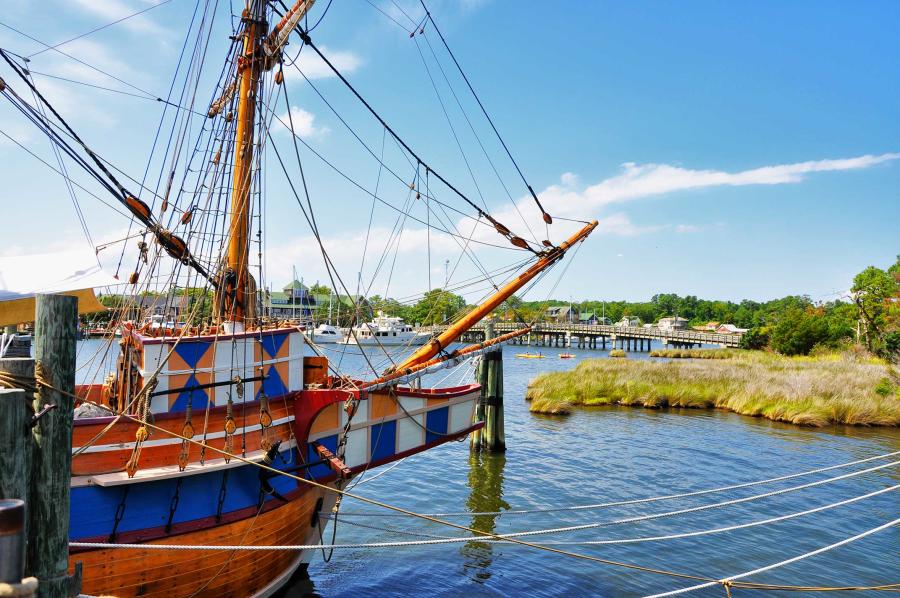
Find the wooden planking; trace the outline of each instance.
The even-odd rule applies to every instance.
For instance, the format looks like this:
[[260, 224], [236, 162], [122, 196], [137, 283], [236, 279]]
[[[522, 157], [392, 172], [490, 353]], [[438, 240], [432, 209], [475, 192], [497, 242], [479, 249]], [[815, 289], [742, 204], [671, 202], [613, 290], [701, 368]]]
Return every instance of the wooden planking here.
[[[208, 552], [107, 549], [73, 554], [71, 561], [82, 561], [84, 569], [84, 592], [91, 594], [111, 594], [124, 598], [135, 596], [163, 596], [167, 598], [191, 594], [198, 591], [197, 596], [247, 596], [264, 587], [293, 564], [299, 553], [284, 551], [261, 552], [237, 551], [233, 553], [224, 551]], [[312, 543], [319, 538], [317, 530], [309, 525], [315, 505], [323, 491], [312, 489], [289, 503], [255, 517], [203, 531], [181, 535], [158, 543], [173, 544], [252, 545]], [[205, 589], [200, 588], [212, 579]]]
[[[104, 444], [126, 443], [134, 442], [139, 423], [122, 417], [98, 442]], [[76, 421], [73, 436], [73, 446], [77, 447], [85, 444], [108, 425], [112, 418], [99, 418], [88, 423]], [[259, 401], [249, 401], [245, 403], [235, 402], [233, 412], [235, 422], [239, 426], [258, 424]], [[270, 398], [269, 408], [273, 419], [279, 419], [293, 415], [293, 396]], [[180, 434], [185, 418], [184, 413], [178, 414], [156, 414], [154, 424], [166, 430]], [[226, 408], [222, 406], [209, 409], [208, 431], [219, 431], [223, 429], [226, 416]], [[201, 431], [206, 410], [199, 409], [194, 411], [193, 419], [195, 430]], [[166, 436], [161, 432], [151, 431], [151, 438], [155, 435]]]
[[[122, 449], [93, 453], [85, 453], [73, 459], [73, 475], [79, 476], [104, 474], [124, 471], [126, 463], [132, 452], [131, 446]], [[181, 441], [176, 444], [168, 444], [160, 446], [142, 446], [139, 464], [141, 469], [155, 468], [175, 464], [181, 449]], [[246, 433], [245, 452], [250, 453], [262, 449], [262, 429]], [[271, 427], [269, 434], [271, 439], [287, 441], [291, 438], [292, 422]], [[188, 450], [188, 458], [191, 463], [199, 463], [201, 447], [189, 443]], [[210, 447], [224, 450], [225, 437], [208, 438], [206, 442]], [[208, 460], [218, 459], [224, 457], [218, 451], [207, 449], [204, 457]], [[242, 435], [239, 430], [234, 436], [235, 451], [240, 452], [242, 444]], [[194, 435], [194, 440], [203, 441], [203, 433]]]
[[[85, 475], [109, 473], [123, 470], [131, 454], [138, 425], [134, 422], [122, 419], [92, 446], [119, 444], [125, 445], [121, 449], [98, 452], [85, 452], [73, 458], [72, 469], [73, 475]], [[182, 444], [175, 438], [162, 432], [151, 433], [150, 440], [174, 440], [169, 445], [143, 445], [139, 466], [146, 468], [163, 466], [176, 463]], [[241, 428], [259, 426], [259, 402], [245, 405], [235, 405], [234, 414], [238, 429], [235, 434], [235, 444], [240, 447]], [[73, 447], [77, 448], [85, 444], [106, 427], [108, 420], [93, 424], [76, 426]], [[293, 399], [274, 399], [269, 405], [274, 422], [293, 416]], [[222, 434], [225, 427], [225, 409], [212, 410], [206, 427], [208, 434]], [[156, 425], [177, 434], [181, 433], [185, 421], [183, 417], [168, 419], [158, 418]], [[260, 430], [246, 432], [246, 450], [250, 452], [261, 448], [262, 435]], [[271, 427], [271, 433], [278, 439], [286, 440], [290, 437], [292, 422], [284, 423]], [[196, 440], [202, 440], [204, 412], [195, 413], [193, 420]], [[207, 438], [207, 445], [224, 450], [225, 437]], [[189, 448], [189, 460], [199, 461], [201, 448], [191, 444]], [[206, 450], [206, 458], [211, 459], [221, 457], [219, 452]]]

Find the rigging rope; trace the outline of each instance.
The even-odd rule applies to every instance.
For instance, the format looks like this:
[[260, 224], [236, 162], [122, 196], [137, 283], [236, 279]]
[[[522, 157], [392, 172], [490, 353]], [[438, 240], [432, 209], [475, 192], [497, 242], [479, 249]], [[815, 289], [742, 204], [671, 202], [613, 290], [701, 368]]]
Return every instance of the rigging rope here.
[[528, 190], [541, 213], [546, 224], [552, 224], [552, 218], [544, 209], [534, 190], [525, 177], [522, 171], [489, 115], [487, 111], [455, 56], [436, 24], [430, 12], [424, 2], [424, 0], [420, 0], [422, 6], [426, 13], [426, 17], [431, 23], [441, 40], [448, 53], [451, 57], [459, 72], [475, 99], [504, 149]]
[[78, 35], [65, 40], [28, 55], [27, 58], [30, 59], [49, 50], [54, 50], [73, 41], [78, 40], [115, 25], [159, 7], [167, 4], [173, 0], [159, 0], [155, 3], [145, 8], [132, 13]]
[[477, 211], [478, 215], [487, 219], [501, 235], [505, 237], [518, 247], [522, 246], [515, 243], [516, 240], [520, 241], [526, 246], [522, 249], [527, 249], [536, 254], [538, 253], [519, 237], [515, 235], [505, 226], [499, 222], [470, 199], [426, 162], [400, 137], [363, 97], [312, 41], [308, 33], [297, 27], [296, 31], [306, 45], [313, 49], [320, 58], [391, 135], [411, 155], [415, 158], [417, 162], [429, 170], [439, 180], [464, 201]]

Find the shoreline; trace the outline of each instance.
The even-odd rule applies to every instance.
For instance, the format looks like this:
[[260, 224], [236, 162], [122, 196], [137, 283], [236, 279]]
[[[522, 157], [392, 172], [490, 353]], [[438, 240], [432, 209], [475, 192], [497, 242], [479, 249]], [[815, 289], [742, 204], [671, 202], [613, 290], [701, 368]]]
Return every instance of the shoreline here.
[[620, 406], [656, 409], [720, 409], [744, 415], [804, 426], [821, 427], [835, 425], [900, 427], [900, 375], [888, 364], [880, 360], [848, 354], [832, 354], [816, 357], [792, 358], [756, 351], [735, 351], [726, 359], [678, 359], [664, 362], [600, 358], [586, 360], [570, 371], [543, 373], [529, 382], [525, 397], [532, 413], [551, 415], [567, 415], [579, 406]]

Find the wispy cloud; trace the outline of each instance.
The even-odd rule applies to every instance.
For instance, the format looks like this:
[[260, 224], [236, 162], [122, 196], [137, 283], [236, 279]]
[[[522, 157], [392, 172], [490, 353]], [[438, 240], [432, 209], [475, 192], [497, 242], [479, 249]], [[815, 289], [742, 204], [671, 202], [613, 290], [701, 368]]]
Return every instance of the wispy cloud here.
[[[148, 2], [134, 3], [128, 3], [121, 0], [72, 0], [72, 4], [83, 11], [102, 18], [105, 22], [109, 22], [126, 17], [147, 7], [147, 4], [154, 5], [159, 4], [158, 0], [152, 0]], [[119, 25], [134, 32], [157, 35], [168, 33], [168, 31], [147, 15], [141, 14], [122, 21]]]
[[[332, 78], [336, 76], [329, 66], [313, 51], [308, 48], [301, 52], [297, 62], [299, 68], [308, 79], [312, 80]], [[336, 68], [344, 75], [355, 72], [362, 65], [362, 61], [354, 52], [341, 50], [331, 51], [327, 46], [321, 46], [320, 50]], [[286, 69], [286, 76], [290, 79], [299, 77], [295, 69]]]
[[[330, 131], [329, 127], [322, 125], [316, 125], [315, 120], [316, 118], [314, 114], [297, 106], [292, 106], [289, 114], [286, 112], [279, 117], [285, 126], [293, 125], [294, 132], [300, 137], [305, 139], [309, 139], [323, 136]], [[283, 126], [277, 130], [287, 131]]]
[[[551, 214], [583, 220], [600, 219], [602, 228], [607, 228], [604, 219], [620, 227], [616, 230], [609, 227], [608, 233], [632, 235], [672, 228], [681, 233], [696, 232], [691, 224], [663, 223], [658, 225], [637, 227], [623, 220], [624, 214], [604, 216], [603, 209], [609, 205], [686, 191], [728, 186], [798, 184], [814, 173], [860, 170], [900, 159], [900, 151], [876, 155], [870, 154], [851, 158], [829, 159], [766, 166], [735, 172], [705, 169], [692, 169], [674, 165], [653, 163], [639, 164], [630, 162], [623, 164], [619, 173], [583, 188], [578, 176], [572, 173], [563, 173], [559, 184], [549, 186], [538, 194], [542, 203]], [[540, 222], [540, 216], [530, 198], [523, 198], [517, 201], [518, 211], [512, 205], [494, 213], [496, 218], [511, 225], [522, 221], [517, 211], [522, 213], [528, 222]]]
[[587, 215], [595, 214], [596, 209], [608, 204], [688, 190], [725, 186], [770, 185], [800, 183], [811, 173], [857, 170], [900, 159], [900, 153], [888, 153], [879, 155], [866, 155], [852, 158], [832, 159], [768, 166], [735, 172], [716, 170], [699, 170], [664, 164], [646, 164], [624, 163], [620, 173], [581, 190], [577, 189], [577, 180], [569, 173], [563, 175], [561, 185], [550, 186], [541, 193], [541, 200], [555, 206], [558, 213], [566, 212]]

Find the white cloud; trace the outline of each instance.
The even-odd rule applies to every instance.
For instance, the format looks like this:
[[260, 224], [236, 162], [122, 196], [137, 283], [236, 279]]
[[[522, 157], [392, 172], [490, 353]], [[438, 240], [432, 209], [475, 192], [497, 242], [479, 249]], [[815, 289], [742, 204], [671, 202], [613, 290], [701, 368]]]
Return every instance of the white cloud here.
[[595, 233], [599, 235], [634, 236], [650, 233], [657, 232], [669, 227], [666, 225], [652, 225], [640, 226], [633, 224], [628, 216], [623, 213], [616, 213], [601, 218]]
[[323, 125], [319, 126], [314, 123], [316, 118], [314, 114], [297, 106], [291, 106], [290, 115], [286, 112], [278, 117], [285, 126], [278, 130], [286, 131], [286, 127], [293, 125], [294, 132], [301, 138], [308, 139], [322, 136], [326, 134], [330, 131], [329, 127]]
[[[126, 17], [146, 8], [146, 4], [154, 5], [159, 4], [159, 0], [153, 0], [134, 5], [118, 0], [72, 0], [72, 3], [85, 12], [104, 18], [104, 22], [109, 22]], [[168, 32], [146, 14], [140, 14], [121, 21], [119, 25], [134, 32], [157, 35]]]
[[[329, 66], [310, 48], [304, 48], [297, 61], [297, 65], [306, 77], [311, 80], [331, 78], [336, 76]], [[325, 46], [321, 46], [320, 50], [337, 69], [345, 75], [355, 72], [362, 64], [361, 59], [351, 51], [331, 51]], [[295, 69], [287, 69], [286, 74], [287, 78], [301, 78]]]
[[674, 230], [678, 233], [683, 233], [681, 234], [690, 233], [695, 233], [700, 231], [701, 229], [699, 226], [691, 224], [676, 224]]
[[620, 174], [606, 179], [579, 192], [573, 188], [571, 175], [564, 175], [561, 186], [550, 186], [541, 195], [542, 202], [554, 205], [563, 212], [571, 210], [582, 212], [587, 208], [590, 212], [603, 205], [680, 191], [721, 186], [772, 185], [802, 182], [809, 173], [863, 169], [900, 158], [900, 153], [888, 153], [879, 155], [867, 155], [851, 158], [822, 160], [762, 167], [733, 173], [719, 170], [697, 170], [664, 164], [646, 164], [624, 163]]
[[[803, 181], [809, 174], [863, 169], [900, 159], [900, 152], [875, 155], [870, 154], [850, 158], [821, 160], [769, 166], [734, 172], [715, 170], [696, 170], [673, 165], [650, 163], [646, 164], [624, 163], [620, 173], [580, 189], [577, 176], [571, 173], [562, 174], [559, 184], [549, 186], [539, 193], [540, 201], [550, 214], [582, 220], [599, 219], [601, 231], [631, 235], [656, 231], [674, 226], [672, 222], [655, 226], [635, 227], [621, 214], [603, 217], [602, 210], [608, 205], [684, 191], [725, 186], [796, 184]], [[528, 222], [540, 222], [540, 216], [534, 203], [528, 196], [517, 201], [518, 209]], [[498, 220], [516, 229], [521, 219], [513, 205], [492, 213]], [[555, 228], [557, 234], [576, 228], [561, 222]], [[694, 232], [689, 225], [681, 225], [679, 232]], [[613, 220], [608, 226], [604, 220]]]
[[0, 147], [11, 146], [15, 146], [15, 142], [22, 144], [27, 144], [33, 139], [33, 129], [21, 121], [11, 120], [6, 120], [5, 118], [0, 121], [0, 130], [6, 135], [0, 135]]
[[61, 50], [82, 62], [51, 50], [34, 59], [34, 70], [46, 71], [52, 74], [90, 83], [129, 90], [118, 81], [98, 71], [105, 71], [117, 77], [135, 83], [142, 75], [121, 59], [121, 53], [116, 51], [112, 46], [86, 39], [79, 39], [66, 44]]

